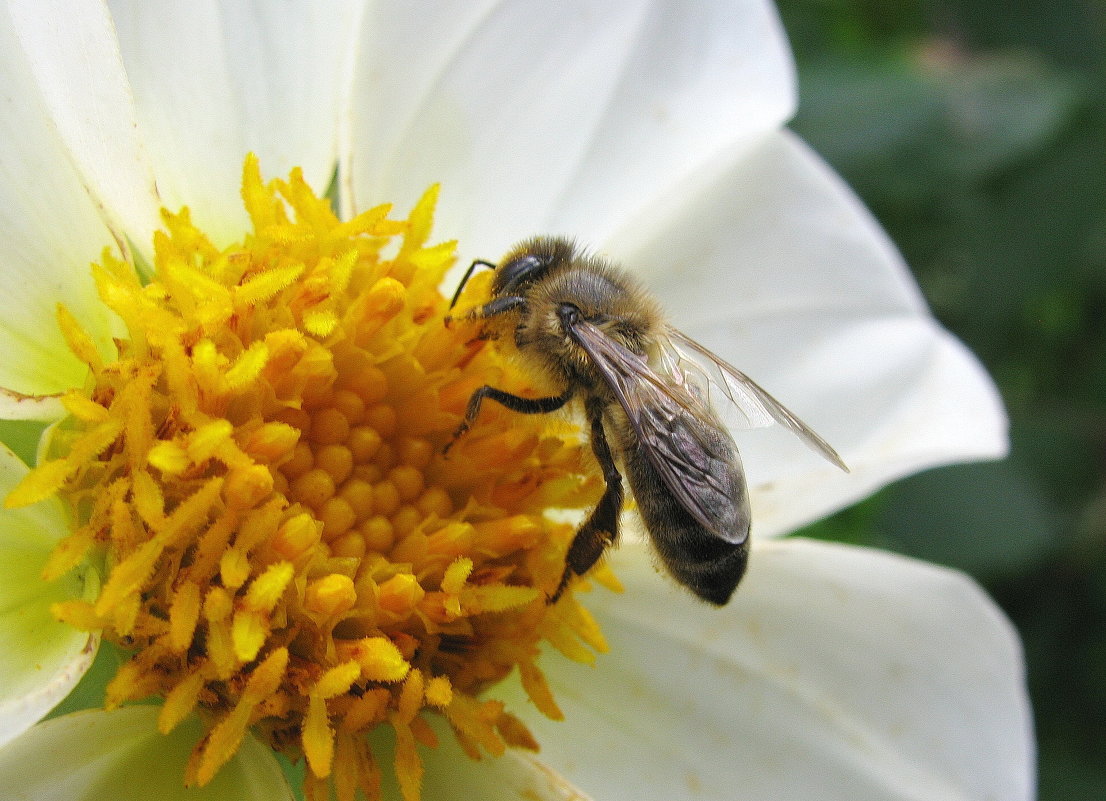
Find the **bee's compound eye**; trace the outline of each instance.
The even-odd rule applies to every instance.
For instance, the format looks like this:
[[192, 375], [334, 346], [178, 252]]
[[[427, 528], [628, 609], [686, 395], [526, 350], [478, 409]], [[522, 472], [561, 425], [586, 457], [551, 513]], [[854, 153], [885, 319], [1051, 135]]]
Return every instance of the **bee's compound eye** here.
[[517, 292], [520, 286], [527, 283], [546, 267], [546, 263], [535, 254], [524, 254], [502, 265], [499, 270], [495, 280], [495, 294], [503, 294]]

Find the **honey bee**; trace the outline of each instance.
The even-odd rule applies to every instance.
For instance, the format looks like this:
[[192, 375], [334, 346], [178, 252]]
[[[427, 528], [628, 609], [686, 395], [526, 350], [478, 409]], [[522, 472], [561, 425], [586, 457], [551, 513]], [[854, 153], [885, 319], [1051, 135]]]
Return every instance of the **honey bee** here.
[[567, 552], [563, 576], [549, 600], [555, 603], [574, 576], [583, 576], [616, 541], [624, 494], [620, 461], [646, 529], [664, 567], [678, 582], [706, 601], [721, 606], [729, 600], [747, 567], [751, 519], [747, 487], [736, 444], [709, 401], [715, 392], [731, 403], [754, 424], [780, 423], [832, 463], [847, 471], [844, 461], [827, 442], [746, 375], [667, 323], [656, 300], [625, 271], [598, 257], [588, 255], [568, 239], [539, 236], [520, 243], [499, 262], [473, 261], [452, 299], [450, 309], [455, 306], [467, 281], [478, 266], [494, 268], [490, 301], [464, 315], [466, 320], [487, 321], [479, 337], [487, 339], [513, 324], [513, 341], [525, 363], [563, 391], [547, 397], [526, 398], [486, 385], [474, 391], [451, 444], [473, 425], [486, 398], [522, 414], [551, 413], [579, 397], [590, 429], [590, 444], [606, 482], [600, 501], [577, 532]]

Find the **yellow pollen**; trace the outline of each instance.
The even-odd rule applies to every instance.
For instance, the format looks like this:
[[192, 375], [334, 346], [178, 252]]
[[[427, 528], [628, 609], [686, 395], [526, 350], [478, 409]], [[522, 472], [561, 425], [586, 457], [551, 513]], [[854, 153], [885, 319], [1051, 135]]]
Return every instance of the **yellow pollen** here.
[[[162, 213], [165, 229], [154, 234], [154, 279], [142, 285], [130, 267], [107, 252], [92, 270], [101, 299], [126, 326], [114, 360], [104, 359], [72, 313], [59, 307], [57, 321], [74, 356], [88, 365], [89, 379], [62, 397], [68, 415], [44, 443], [45, 460], [4, 499], [10, 508], [58, 494], [77, 523], [52, 554], [43, 577], [53, 580], [83, 562], [106, 566], [98, 599], [55, 604], [55, 615], [81, 629], [95, 629], [132, 655], [108, 687], [109, 707], [155, 694], [164, 700], [158, 726], [165, 733], [196, 713], [207, 728], [188, 765], [186, 782], [204, 786], [234, 754], [247, 731], [307, 768], [304, 789], [308, 799], [374, 797], [381, 779], [365, 733], [380, 725], [395, 730], [395, 775], [406, 801], [419, 798], [423, 753], [438, 742], [425, 716], [443, 715], [468, 754], [501, 754], [506, 746], [537, 748], [522, 721], [483, 693], [515, 670], [537, 709], [554, 719], [561, 715], [536, 660], [545, 645], [584, 662], [606, 647], [594, 621], [569, 590], [551, 606], [574, 528], [545, 515], [548, 509], [587, 509], [596, 501], [601, 481], [577, 430], [544, 417], [489, 412], [444, 456], [472, 390], [487, 382], [524, 395], [542, 392], [479, 340], [475, 325], [444, 322], [448, 302], [437, 289], [454, 261], [453, 244], [428, 245], [437, 188], [430, 188], [407, 219], [392, 219], [385, 205], [341, 222], [295, 169], [287, 180], [262, 181], [256, 157], [246, 158], [241, 193], [253, 226], [237, 244], [219, 249], [192, 223], [188, 210]], [[487, 292], [489, 275], [474, 276], [470, 292]]]

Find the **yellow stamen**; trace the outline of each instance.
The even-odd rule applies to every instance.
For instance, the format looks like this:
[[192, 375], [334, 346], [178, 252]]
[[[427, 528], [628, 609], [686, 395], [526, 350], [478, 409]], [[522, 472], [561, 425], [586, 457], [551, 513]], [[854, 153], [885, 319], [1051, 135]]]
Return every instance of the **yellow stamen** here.
[[283, 678], [289, 657], [288, 650], [281, 648], [275, 650], [253, 671], [237, 704], [211, 731], [200, 755], [195, 775], [195, 783], [201, 786], [208, 783], [220, 767], [233, 756], [246, 732], [254, 708], [278, 689]]
[[57, 314], [59, 327], [70, 349], [78, 359], [87, 364], [95, 372], [99, 372], [103, 365], [98, 351], [91, 338], [67, 309], [59, 304], [57, 308]]
[[158, 718], [158, 728], [161, 733], [168, 734], [192, 712], [198, 702], [200, 693], [207, 678], [202, 672], [196, 671], [182, 680], [168, 692]]
[[343, 223], [295, 170], [287, 180], [264, 181], [252, 155], [243, 168], [242, 197], [253, 227], [239, 243], [220, 250], [193, 224], [188, 211], [162, 213], [165, 229], [154, 234], [154, 279], [144, 287], [127, 265], [105, 252], [92, 273], [101, 299], [127, 326], [114, 362], [105, 358], [69, 311], [59, 308], [57, 319], [71, 351], [91, 368], [87, 385], [62, 395], [69, 417], [52, 432], [44, 460], [4, 500], [11, 508], [59, 495], [77, 523], [54, 550], [43, 575], [55, 579], [84, 561], [107, 566], [98, 599], [55, 604], [56, 617], [82, 629], [95, 630], [134, 654], [107, 689], [109, 707], [154, 694], [165, 699], [157, 726], [165, 733], [196, 712], [208, 727], [187, 768], [188, 783], [205, 785], [233, 755], [248, 730], [293, 760], [306, 759], [306, 797], [351, 801], [358, 790], [372, 798], [381, 776], [365, 735], [382, 724], [395, 731], [394, 769], [404, 799], [417, 800], [423, 772], [421, 751], [438, 743], [425, 717], [441, 714], [472, 756], [537, 745], [519, 718], [480, 694], [517, 669], [534, 706], [550, 717], [562, 716], [535, 660], [544, 643], [581, 662], [607, 647], [595, 623], [569, 590], [551, 606], [574, 528], [546, 516], [547, 508], [585, 509], [595, 502], [600, 483], [577, 429], [567, 424], [490, 408], [444, 456], [472, 390], [486, 382], [523, 394], [535, 391], [470, 324], [444, 325], [448, 302], [437, 289], [454, 259], [453, 244], [428, 245], [437, 188], [432, 186], [405, 221], [382, 205]]

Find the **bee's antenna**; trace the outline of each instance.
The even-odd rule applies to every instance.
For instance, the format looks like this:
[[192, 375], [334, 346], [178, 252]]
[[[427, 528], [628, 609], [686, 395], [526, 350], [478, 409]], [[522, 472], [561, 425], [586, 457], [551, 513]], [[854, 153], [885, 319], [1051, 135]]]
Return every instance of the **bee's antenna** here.
[[472, 262], [466, 271], [451, 300], [448, 308], [452, 310], [456, 304], [465, 286], [476, 268], [480, 266], [496, 269], [497, 265], [489, 261], [477, 259]]

